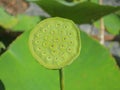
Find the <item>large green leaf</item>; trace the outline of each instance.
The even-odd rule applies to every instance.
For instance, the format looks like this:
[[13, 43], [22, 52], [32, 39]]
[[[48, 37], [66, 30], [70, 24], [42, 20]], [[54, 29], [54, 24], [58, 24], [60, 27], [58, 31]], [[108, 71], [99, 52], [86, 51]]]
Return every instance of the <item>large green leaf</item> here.
[[[120, 17], [118, 15], [114, 14], [111, 14], [104, 17], [104, 23], [106, 30], [110, 33], [114, 35], [118, 35], [120, 32]], [[101, 22], [97, 21], [93, 24], [99, 29], [100, 29], [100, 23]]]
[[16, 41], [9, 47], [9, 51], [8, 49], [0, 58], [0, 79], [3, 83], [5, 87], [5, 90], [59, 90], [59, 72], [55, 70], [49, 70], [40, 65], [32, 56], [28, 48], [28, 40], [29, 32], [27, 32], [22, 35], [23, 36], [18, 37]]
[[89, 23], [94, 21], [98, 19], [103, 16], [116, 11], [119, 10], [120, 10], [120, 7], [107, 6], [106, 4], [106, 6], [102, 5], [99, 5], [95, 3], [90, 2], [86, 2], [80, 3], [81, 2], [75, 3], [69, 3], [62, 0], [29, 0], [27, 1], [32, 1], [36, 3], [42, 7], [46, 12], [52, 16], [57, 16], [67, 18], [72, 20], [76, 22], [77, 23], [81, 24], [82, 23]]
[[18, 23], [12, 28], [14, 32], [15, 31], [20, 31], [29, 30], [33, 28], [34, 26], [35, 28], [35, 26], [40, 20], [40, 18], [36, 16], [32, 16], [24, 15], [21, 14], [16, 17], [18, 21]]
[[84, 33], [82, 31], [81, 35], [82, 41], [82, 49], [81, 54], [77, 60], [70, 66], [64, 69], [65, 79], [65, 90], [119, 90], [120, 88], [120, 82], [119, 84], [120, 78], [120, 73], [119, 69], [111, 55], [109, 53], [107, 49], [106, 49], [97, 42], [89, 37]]
[[[112, 58], [107, 50], [97, 42], [89, 37], [85, 33], [81, 32], [82, 46], [82, 50], [80, 55], [76, 61], [75, 61], [70, 65], [64, 68], [64, 70], [65, 90], [119, 90], [120, 88], [120, 83], [119, 85], [120, 77], [120, 72], [113, 58]], [[32, 56], [29, 50], [28, 46], [28, 42], [29, 32], [31, 31], [26, 31], [22, 36], [18, 37], [16, 41], [14, 41], [6, 52], [0, 58], [0, 79], [3, 83], [5, 86], [6, 90], [60, 90], [59, 81], [59, 75], [58, 70], [49, 70], [40, 65]]]
[[6, 29], [10, 29], [14, 31], [23, 31], [32, 29], [40, 20], [41, 19], [37, 16], [30, 16], [22, 14], [15, 16], [13, 16], [7, 13], [7, 11], [6, 13], [4, 9], [0, 7], [0, 26], [1, 26]]

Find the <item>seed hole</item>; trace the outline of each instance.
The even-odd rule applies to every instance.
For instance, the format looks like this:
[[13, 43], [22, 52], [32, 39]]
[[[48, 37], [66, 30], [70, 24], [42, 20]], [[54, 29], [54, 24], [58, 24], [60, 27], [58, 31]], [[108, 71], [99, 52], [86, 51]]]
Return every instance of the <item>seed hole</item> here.
[[66, 47], [63, 43], [60, 47], [62, 50], [66, 48]]
[[65, 37], [62, 39], [67, 40], [67, 38]]
[[58, 59], [56, 56], [55, 60], [57, 61]]
[[42, 49], [39, 47], [36, 49], [39, 51]]
[[68, 48], [67, 51], [70, 52], [72, 51], [71, 48]]
[[43, 32], [47, 32], [47, 30], [45, 29], [43, 29]]
[[35, 43], [38, 44], [39, 42], [39, 40], [36, 40]]
[[59, 22], [58, 24], [57, 22], [56, 26], [60, 26]]
[[49, 56], [48, 55], [47, 60], [51, 60], [51, 57]]
[[54, 45], [52, 43], [51, 48], [54, 48]]
[[61, 31], [60, 29], [60, 33], [63, 33], [62, 29]]
[[70, 33], [68, 33], [69, 36], [73, 36], [72, 35], [71, 31]]
[[73, 44], [72, 40], [71, 42], [70, 40], [70, 44]]
[[52, 50], [52, 53], [54, 56], [58, 54], [60, 52], [57, 50]]
[[60, 46], [63, 48], [66, 46], [62, 45]]
[[46, 52], [42, 52], [42, 55], [46, 55]]
[[67, 28], [67, 26], [64, 26], [64, 28]]
[[39, 33], [34, 36], [40, 37], [41, 36], [40, 33]]
[[55, 54], [56, 52], [56, 50], [51, 51]]
[[47, 45], [46, 41], [45, 43], [44, 41], [43, 46], [46, 47]]
[[32, 39], [32, 43], [33, 42], [36, 40]]
[[69, 33], [69, 35], [72, 35], [72, 33]]
[[57, 42], [60, 40], [57, 38], [56, 37], [54, 41]]

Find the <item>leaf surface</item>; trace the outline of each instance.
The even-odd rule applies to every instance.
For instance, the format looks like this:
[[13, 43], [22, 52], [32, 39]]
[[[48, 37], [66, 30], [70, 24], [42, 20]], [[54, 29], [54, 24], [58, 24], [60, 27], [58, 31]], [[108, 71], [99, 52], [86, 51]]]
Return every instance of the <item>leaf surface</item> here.
[[32, 56], [29, 50], [28, 46], [28, 42], [29, 32], [25, 32], [22, 36], [18, 37], [17, 40], [14, 41], [9, 48], [0, 58], [0, 79], [3, 83], [5, 87], [5, 90], [38, 90], [59, 90], [59, 74], [58, 70], [50, 70], [45, 68], [38, 63]]
[[102, 46], [97, 42], [89, 37], [89, 36], [82, 32], [81, 31], [82, 46], [81, 44], [82, 48], [81, 53], [77, 60], [75, 61], [69, 66], [64, 69], [64, 73], [65, 77], [64, 76], [65, 84], [65, 90], [119, 90], [120, 88], [120, 82], [119, 84], [120, 78], [120, 72], [118, 66], [117, 66], [115, 61], [109, 53], [107, 49]]
[[[65, 90], [81, 90], [79, 89], [86, 90], [112, 90], [119, 90], [120, 88], [120, 83], [119, 85], [120, 77], [120, 72], [114, 60], [107, 50], [97, 42], [89, 37], [89, 36], [82, 32], [81, 31], [82, 46], [82, 50], [80, 55], [77, 60], [76, 60], [70, 65], [64, 68], [64, 70]], [[9, 48], [0, 58], [0, 79], [3, 83], [5, 87], [6, 90], [32, 90], [36, 89], [45, 90], [51, 89], [49, 90], [60, 90], [59, 81], [59, 74], [58, 70], [50, 70], [45, 68], [38, 63], [32, 56], [30, 52], [28, 47], [28, 43], [29, 31], [28, 31], [23, 34], [23, 35], [19, 37], [13, 42]]]
[[105, 5], [100, 5], [92, 2], [96, 2], [98, 1], [88, 2], [83, 2], [69, 3], [62, 0], [29, 0], [27, 1], [32, 1], [36, 3], [41, 7], [49, 14], [54, 17], [54, 16], [56, 17], [57, 16], [66, 18], [70, 19], [79, 24], [88, 23], [94, 22], [94, 21], [99, 19], [101, 17], [116, 11], [119, 10], [120, 10], [120, 9], [119, 5], [118, 7], [109, 6]]

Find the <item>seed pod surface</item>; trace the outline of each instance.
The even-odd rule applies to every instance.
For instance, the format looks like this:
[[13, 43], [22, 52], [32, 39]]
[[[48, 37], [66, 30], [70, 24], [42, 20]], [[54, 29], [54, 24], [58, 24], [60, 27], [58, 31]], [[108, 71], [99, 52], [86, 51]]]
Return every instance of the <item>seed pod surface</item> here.
[[47, 68], [52, 69], [58, 69], [63, 68], [63, 67], [72, 63], [80, 53], [81, 44], [80, 39], [80, 32], [79, 30], [73, 22], [73, 21], [67, 19], [56, 17], [52, 18], [49, 18], [42, 21], [31, 31], [29, 38], [29, 47], [32, 54], [35, 59], [42, 65]]

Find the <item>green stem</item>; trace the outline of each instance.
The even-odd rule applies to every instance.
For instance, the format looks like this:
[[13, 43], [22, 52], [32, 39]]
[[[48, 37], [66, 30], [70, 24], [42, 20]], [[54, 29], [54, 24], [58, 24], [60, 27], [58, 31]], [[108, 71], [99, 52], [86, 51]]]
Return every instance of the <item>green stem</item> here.
[[[105, 30], [103, 17], [102, 19], [101, 17], [100, 22], [100, 43], [103, 44], [104, 44], [105, 40], [104, 39]], [[103, 4], [103, 0], [99, 0], [99, 4], [102, 5]]]
[[60, 69], [59, 70], [60, 82], [60, 90], [64, 90], [64, 79], [63, 68], [62, 68]]

